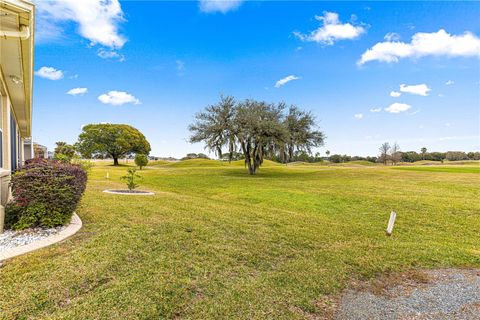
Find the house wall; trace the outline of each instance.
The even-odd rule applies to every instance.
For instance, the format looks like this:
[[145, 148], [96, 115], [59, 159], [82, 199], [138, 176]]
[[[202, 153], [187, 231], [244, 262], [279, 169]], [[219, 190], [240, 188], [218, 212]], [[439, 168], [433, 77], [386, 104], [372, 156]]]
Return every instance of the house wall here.
[[[33, 37], [34, 27], [34, 14], [35, 8], [32, 2], [21, 0], [0, 0], [0, 18], [2, 22], [11, 21], [11, 17], [18, 18], [18, 28], [22, 25], [28, 26], [33, 34], [27, 39], [12, 39], [6, 36], [0, 39], [0, 141], [0, 231], [2, 234], [5, 214], [4, 207], [11, 196], [9, 184], [11, 170], [23, 164], [26, 154], [24, 144], [26, 138], [30, 138], [31, 132], [31, 106], [33, 74], [33, 57], [34, 41]], [[18, 31], [7, 23], [3, 23], [0, 25], [8, 31]], [[19, 83], [11, 77], [21, 77], [22, 89], [18, 88]], [[17, 151], [17, 158], [12, 160], [12, 145]], [[16, 114], [14, 114], [11, 101], [14, 101]], [[18, 133], [11, 138], [14, 132]], [[20, 119], [15, 118], [18, 114]], [[19, 122], [22, 127], [18, 126]]]
[[[12, 164], [11, 154], [12, 156], [12, 142], [15, 143], [17, 154], [17, 166], [23, 164], [25, 157], [24, 147], [23, 145], [24, 137], [20, 137], [20, 131], [18, 127], [16, 118], [12, 110], [12, 106], [7, 92], [4, 88], [2, 76], [0, 79], [0, 89], [0, 98], [0, 114], [1, 148], [0, 154], [1, 158], [0, 164], [2, 169], [7, 170], [11, 170], [16, 166]], [[16, 131], [16, 135], [15, 140], [11, 138], [12, 131]], [[12, 115], [14, 120], [13, 124], [11, 120]], [[15, 129], [11, 127], [14, 125]]]

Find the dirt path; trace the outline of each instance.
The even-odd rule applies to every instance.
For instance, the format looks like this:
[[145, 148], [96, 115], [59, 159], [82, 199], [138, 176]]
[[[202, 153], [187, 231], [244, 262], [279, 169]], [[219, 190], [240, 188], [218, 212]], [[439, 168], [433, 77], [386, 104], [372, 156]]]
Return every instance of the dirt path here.
[[480, 319], [480, 270], [454, 269], [444, 269], [426, 271], [412, 275], [392, 277], [386, 277], [354, 290], [347, 290], [340, 299], [337, 311], [333, 319], [344, 320], [362, 319], [383, 320], [393, 319], [398, 320], [414, 320], [447, 319], [476, 320]]

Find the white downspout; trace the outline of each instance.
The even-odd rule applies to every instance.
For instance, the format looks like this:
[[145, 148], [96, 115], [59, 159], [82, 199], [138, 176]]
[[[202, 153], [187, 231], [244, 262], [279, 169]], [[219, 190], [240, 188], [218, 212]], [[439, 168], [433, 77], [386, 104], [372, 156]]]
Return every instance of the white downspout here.
[[29, 38], [30, 36], [30, 29], [28, 26], [22, 25], [20, 27], [20, 31], [1, 31], [0, 29], [0, 37], [9, 38], [20, 38], [21, 40], [25, 40]]

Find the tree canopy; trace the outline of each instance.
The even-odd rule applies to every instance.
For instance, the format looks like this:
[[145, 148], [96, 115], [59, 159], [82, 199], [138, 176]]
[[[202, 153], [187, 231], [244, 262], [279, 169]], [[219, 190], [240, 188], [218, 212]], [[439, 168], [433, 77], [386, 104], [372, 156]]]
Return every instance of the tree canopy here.
[[64, 158], [69, 162], [74, 156], [76, 151], [74, 146], [67, 143], [63, 141], [58, 141], [54, 150], [54, 155], [56, 159], [59, 159]]
[[147, 155], [139, 153], [137, 153], [134, 160], [136, 165], [138, 166], [141, 171], [142, 169], [142, 168], [148, 164], [148, 159]]
[[196, 115], [196, 121], [188, 127], [191, 132], [190, 143], [204, 142], [207, 149], [216, 153], [219, 158], [223, 158], [223, 152], [226, 148], [229, 161], [240, 151], [243, 155], [244, 160], [250, 174], [255, 174], [265, 158], [277, 158], [284, 162], [292, 161], [295, 152], [300, 151], [311, 153], [311, 148], [323, 145], [324, 139], [324, 134], [316, 128], [315, 119], [311, 113], [300, 111], [296, 106], [290, 106], [286, 112], [287, 106], [283, 103], [275, 104], [249, 99], [239, 102], [230, 96], [221, 96], [220, 101], [216, 104], [208, 106], [201, 112]]
[[83, 127], [82, 131], [76, 144], [76, 149], [80, 152], [82, 156], [89, 158], [93, 156], [110, 157], [114, 159], [114, 165], [118, 165], [118, 159], [129, 154], [138, 153], [148, 155], [151, 149], [150, 145], [143, 134], [138, 130], [131, 126], [123, 124], [90, 124]]

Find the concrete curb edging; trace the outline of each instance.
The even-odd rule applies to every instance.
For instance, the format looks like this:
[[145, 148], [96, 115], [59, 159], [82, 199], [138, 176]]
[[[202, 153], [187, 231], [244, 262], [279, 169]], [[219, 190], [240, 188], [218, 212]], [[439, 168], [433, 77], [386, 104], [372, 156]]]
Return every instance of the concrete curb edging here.
[[155, 193], [147, 191], [144, 191], [132, 193], [120, 192], [116, 192], [116, 190], [103, 190], [104, 193], [121, 195], [138, 196], [150, 196], [155, 195]]
[[62, 241], [78, 232], [82, 226], [82, 222], [78, 215], [74, 213], [71, 220], [70, 224], [63, 230], [46, 238], [24, 245], [8, 249], [4, 251], [0, 252], [0, 261], [1, 261], [33, 251], [42, 248], [46, 247], [58, 242]]

